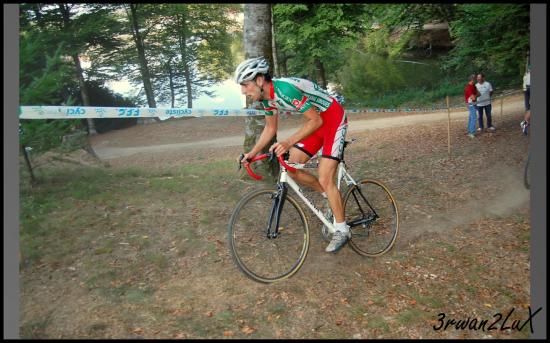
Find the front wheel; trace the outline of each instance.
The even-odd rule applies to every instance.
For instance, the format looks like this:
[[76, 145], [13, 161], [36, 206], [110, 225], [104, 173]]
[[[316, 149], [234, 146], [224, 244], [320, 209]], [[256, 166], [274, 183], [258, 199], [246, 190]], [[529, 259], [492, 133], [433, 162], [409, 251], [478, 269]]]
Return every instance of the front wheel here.
[[[286, 193], [281, 211], [279, 225], [275, 228], [276, 217], [273, 208], [281, 196], [277, 190], [264, 189], [254, 191], [244, 196], [237, 205], [230, 219], [228, 230], [228, 238], [230, 251], [235, 262], [239, 268], [247, 276], [256, 282], [269, 283], [282, 280], [295, 274], [304, 263], [309, 247], [309, 230], [305, 213], [296, 200]], [[267, 231], [271, 226], [271, 234]]]
[[379, 256], [389, 251], [393, 246], [397, 238], [399, 227], [399, 219], [398, 208], [394, 198], [385, 185], [378, 181], [365, 179], [350, 188], [346, 193], [344, 200], [346, 223], [351, 227], [351, 238], [349, 243], [354, 250], [358, 253], [365, 256], [374, 257]]

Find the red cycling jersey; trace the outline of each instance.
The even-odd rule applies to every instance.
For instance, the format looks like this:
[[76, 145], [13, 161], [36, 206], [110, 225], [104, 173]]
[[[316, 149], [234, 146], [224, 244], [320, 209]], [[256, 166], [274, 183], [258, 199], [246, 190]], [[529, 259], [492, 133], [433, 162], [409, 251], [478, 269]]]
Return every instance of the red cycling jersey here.
[[271, 84], [270, 91], [270, 98], [273, 100], [263, 100], [264, 109], [268, 111], [268, 115], [272, 115], [276, 113], [280, 110], [292, 110], [302, 113], [312, 107], [320, 111], [320, 115], [323, 121], [323, 125], [309, 136], [303, 139], [294, 146], [311, 157], [315, 154], [322, 148], [321, 156], [340, 161], [343, 150], [346, 132], [348, 127], [347, 118], [341, 105], [324, 90], [314, 83], [305, 79], [293, 78], [286, 78], [282, 79], [274, 79]]

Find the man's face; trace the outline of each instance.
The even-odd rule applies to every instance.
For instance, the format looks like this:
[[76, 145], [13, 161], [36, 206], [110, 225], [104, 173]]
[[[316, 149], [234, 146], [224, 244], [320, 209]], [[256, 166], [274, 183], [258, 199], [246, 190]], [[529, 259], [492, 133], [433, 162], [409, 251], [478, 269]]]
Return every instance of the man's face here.
[[260, 83], [255, 81], [263, 81], [258, 78], [256, 80], [246, 81], [244, 81], [241, 85], [241, 93], [243, 94], [252, 101], [259, 101], [261, 96], [261, 92]]
[[481, 75], [477, 75], [477, 79], [478, 83], [483, 83], [484, 81], [484, 77]]

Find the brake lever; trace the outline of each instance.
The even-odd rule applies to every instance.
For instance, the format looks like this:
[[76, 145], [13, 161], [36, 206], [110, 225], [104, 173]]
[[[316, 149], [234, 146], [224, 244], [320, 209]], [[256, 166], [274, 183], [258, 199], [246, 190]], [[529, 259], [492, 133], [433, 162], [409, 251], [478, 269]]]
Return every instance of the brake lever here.
[[273, 162], [275, 160], [276, 156], [275, 152], [272, 151], [267, 154], [269, 155], [268, 160], [269, 162]]
[[244, 154], [241, 153], [239, 156], [239, 163], [238, 170], [239, 172], [242, 168], [242, 159], [244, 158]]
[[284, 158], [282, 159], [286, 161], [288, 160], [290, 156], [290, 152], [288, 151], [284, 153], [282, 157]]

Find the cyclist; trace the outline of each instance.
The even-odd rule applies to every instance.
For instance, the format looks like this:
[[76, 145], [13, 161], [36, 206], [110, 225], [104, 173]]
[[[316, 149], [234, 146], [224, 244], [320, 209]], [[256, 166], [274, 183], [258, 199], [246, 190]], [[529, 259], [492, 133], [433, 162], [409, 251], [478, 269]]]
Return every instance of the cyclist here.
[[253, 101], [261, 101], [266, 113], [266, 124], [258, 140], [252, 149], [244, 155], [243, 162], [257, 155], [269, 142], [276, 134], [278, 126], [278, 111], [296, 111], [303, 114], [306, 120], [305, 124], [287, 139], [274, 144], [268, 149], [279, 156], [289, 151], [289, 161], [293, 163], [305, 163], [322, 148], [322, 153], [319, 164], [319, 179], [304, 170], [298, 170], [292, 174], [294, 179], [304, 185], [308, 186], [321, 193], [327, 198], [336, 222], [335, 231], [330, 243], [325, 250], [329, 252], [336, 252], [350, 239], [350, 230], [345, 221], [342, 199], [335, 182], [335, 175], [343, 150], [347, 126], [347, 118], [341, 105], [323, 89], [313, 82], [305, 79], [292, 77], [275, 79], [270, 76], [268, 63], [262, 56], [245, 60], [235, 70], [235, 82], [241, 85], [241, 92]]

